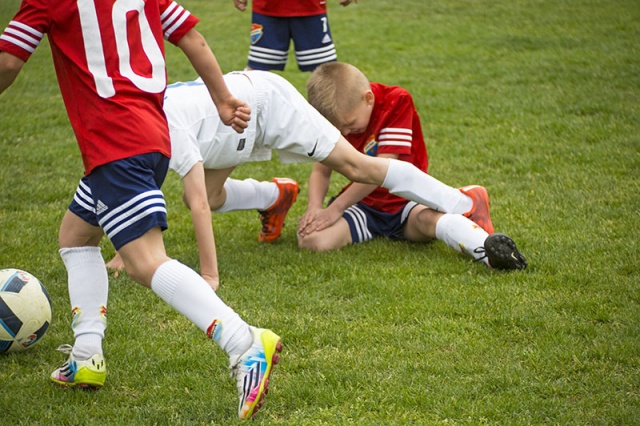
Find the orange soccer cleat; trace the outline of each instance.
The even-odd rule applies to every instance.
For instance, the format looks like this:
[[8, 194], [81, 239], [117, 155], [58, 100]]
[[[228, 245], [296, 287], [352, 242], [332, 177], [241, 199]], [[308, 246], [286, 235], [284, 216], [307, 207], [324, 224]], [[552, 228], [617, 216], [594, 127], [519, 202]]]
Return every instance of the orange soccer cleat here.
[[273, 182], [278, 186], [280, 193], [275, 203], [266, 210], [259, 212], [262, 226], [258, 241], [270, 243], [275, 241], [280, 237], [284, 224], [285, 219], [288, 212], [296, 200], [299, 192], [299, 186], [297, 182], [291, 179], [285, 178], [273, 178]]
[[470, 219], [482, 228], [489, 234], [494, 234], [494, 228], [491, 219], [489, 210], [490, 210], [488, 191], [483, 186], [475, 185], [470, 185], [458, 189], [462, 192], [462, 193], [472, 198], [473, 203], [471, 210], [463, 215]]

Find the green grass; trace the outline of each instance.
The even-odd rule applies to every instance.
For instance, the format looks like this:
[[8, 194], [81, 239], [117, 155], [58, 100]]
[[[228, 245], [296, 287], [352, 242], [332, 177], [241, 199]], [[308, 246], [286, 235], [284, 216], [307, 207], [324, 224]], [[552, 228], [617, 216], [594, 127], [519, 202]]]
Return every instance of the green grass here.
[[[430, 156], [430, 173], [455, 187], [475, 182], [487, 186], [492, 196], [492, 217], [497, 230], [512, 235], [531, 264], [522, 274], [490, 271], [438, 243], [422, 245], [380, 240], [324, 254], [303, 253], [296, 248], [295, 226], [306, 207], [306, 182], [312, 165], [283, 165], [276, 161], [241, 166], [234, 176], [269, 180], [273, 175], [295, 177], [303, 187], [280, 242], [270, 246], [257, 244], [259, 225], [256, 212], [240, 212], [214, 216], [222, 283], [218, 294], [252, 324], [272, 328], [283, 337], [285, 350], [265, 407], [255, 420], [260, 424], [522, 424], [623, 425], [640, 424], [640, 235], [637, 223], [640, 215], [640, 8], [636, 0], [545, 0], [485, 1], [363, 0], [344, 9], [329, 1], [330, 19], [340, 59], [358, 65], [372, 80], [404, 86], [412, 92], [422, 120]], [[63, 391], [50, 385], [46, 376], [65, 358], [54, 348], [72, 341], [65, 269], [57, 253], [57, 228], [83, 169], [59, 94], [46, 41], [42, 44], [14, 84], [0, 99], [0, 267], [20, 267], [37, 275], [50, 290], [54, 321], [47, 336], [29, 352], [0, 356], [0, 424], [236, 424], [235, 386], [227, 375], [225, 355], [196, 328], [153, 295], [124, 276], [112, 280], [105, 352], [110, 366], [106, 388], [94, 393]], [[182, 3], [203, 20], [197, 28], [207, 37], [225, 71], [245, 67], [250, 15], [238, 13], [229, 1], [189, 0]], [[198, 259], [187, 210], [180, 204], [180, 181], [171, 173], [164, 188], [170, 211], [170, 230], [164, 234], [169, 254], [197, 269]], [[192, 79], [195, 75], [176, 47], [167, 48], [170, 81]], [[283, 75], [303, 92], [307, 74], [299, 73], [291, 60]], [[19, 0], [0, 2], [0, 25], [6, 25], [18, 8]], [[105, 240], [104, 255], [109, 258], [114, 252]], [[335, 177], [333, 191], [345, 181]]]

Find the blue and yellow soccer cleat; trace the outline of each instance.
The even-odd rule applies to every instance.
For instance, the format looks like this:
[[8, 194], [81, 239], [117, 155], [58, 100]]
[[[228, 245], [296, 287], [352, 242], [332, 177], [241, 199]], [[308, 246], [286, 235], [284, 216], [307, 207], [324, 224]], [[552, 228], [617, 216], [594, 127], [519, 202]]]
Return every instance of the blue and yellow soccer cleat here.
[[50, 377], [53, 382], [64, 387], [76, 387], [86, 389], [96, 389], [100, 388], [104, 385], [106, 378], [106, 363], [102, 354], [95, 354], [87, 360], [77, 360], [71, 352], [72, 348], [70, 345], [64, 345], [58, 348], [62, 352], [69, 353], [69, 359], [59, 368], [54, 371]]
[[243, 355], [231, 360], [231, 373], [236, 379], [239, 398], [238, 414], [240, 419], [249, 419], [253, 417], [263, 404], [268, 390], [269, 379], [274, 365], [278, 364], [280, 358], [279, 354], [282, 350], [281, 338], [269, 330], [250, 327], [253, 337], [253, 342], [251, 346]]

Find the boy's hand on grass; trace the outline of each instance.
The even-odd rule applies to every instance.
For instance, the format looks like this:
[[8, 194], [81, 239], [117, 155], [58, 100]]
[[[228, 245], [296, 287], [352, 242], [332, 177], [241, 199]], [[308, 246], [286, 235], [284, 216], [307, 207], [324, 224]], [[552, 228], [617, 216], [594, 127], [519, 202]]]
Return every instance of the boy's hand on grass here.
[[122, 259], [118, 253], [117, 252], [113, 259], [106, 264], [107, 269], [109, 270], [113, 270], [114, 272], [114, 277], [118, 277], [119, 273], [124, 270], [124, 264]]
[[212, 288], [216, 292], [219, 286], [219, 279], [218, 277], [214, 277], [203, 273], [202, 277]]

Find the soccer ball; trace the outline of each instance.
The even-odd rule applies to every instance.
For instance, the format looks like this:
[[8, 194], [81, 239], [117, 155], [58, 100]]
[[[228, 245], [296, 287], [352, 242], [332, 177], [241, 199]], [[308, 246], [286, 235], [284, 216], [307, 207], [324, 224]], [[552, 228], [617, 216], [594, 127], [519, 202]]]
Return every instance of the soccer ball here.
[[29, 273], [18, 269], [2, 269], [0, 273], [0, 353], [26, 350], [35, 344], [46, 332], [51, 321], [51, 307], [48, 293], [39, 280]]

